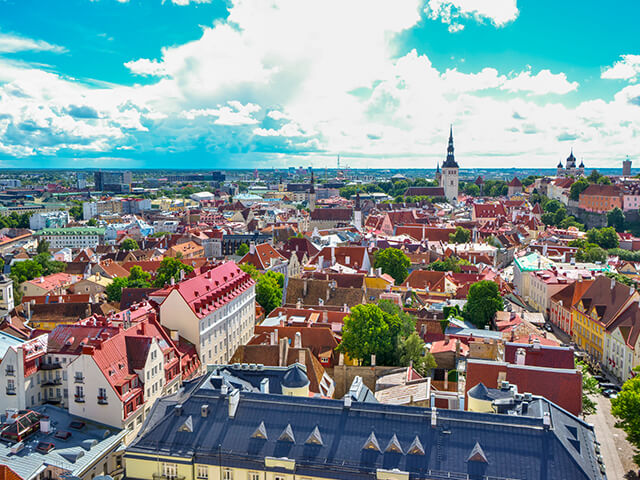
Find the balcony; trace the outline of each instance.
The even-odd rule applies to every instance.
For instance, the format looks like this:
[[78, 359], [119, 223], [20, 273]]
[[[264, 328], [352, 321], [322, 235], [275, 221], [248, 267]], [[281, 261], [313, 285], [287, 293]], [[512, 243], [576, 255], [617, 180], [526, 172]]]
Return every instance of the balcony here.
[[60, 362], [56, 362], [46, 363], [42, 362], [44, 363], [41, 363], [40, 368], [42, 370], [53, 370], [62, 368], [62, 366]]
[[109, 404], [106, 396], [98, 396], [97, 399], [97, 403], [103, 405]]
[[84, 395], [80, 395], [76, 394], [75, 396], [74, 394], [74, 399], [76, 403], [85, 403], [85, 397]]
[[58, 386], [62, 385], [62, 378], [58, 377], [57, 378], [45, 379], [42, 383], [43, 386]]
[[74, 378], [74, 382], [77, 383], [84, 383], [84, 377], [82, 376], [75, 376]]
[[15, 376], [15, 370], [12, 368], [7, 368], [5, 371], [5, 375], [8, 376]]
[[7, 387], [6, 392], [7, 395], [16, 395], [16, 391], [15, 387], [11, 388]]
[[45, 404], [57, 404], [62, 403], [63, 399], [61, 395], [57, 395], [53, 394], [55, 395], [46, 396], [43, 400]]

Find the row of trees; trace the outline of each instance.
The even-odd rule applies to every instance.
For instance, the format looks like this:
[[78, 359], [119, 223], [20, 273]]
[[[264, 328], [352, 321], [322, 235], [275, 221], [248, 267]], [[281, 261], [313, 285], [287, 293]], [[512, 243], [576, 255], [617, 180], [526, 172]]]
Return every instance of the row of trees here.
[[569, 246], [580, 248], [576, 254], [576, 260], [580, 262], [599, 262], [603, 263], [607, 260], [608, 254], [607, 250], [612, 249], [617, 249], [619, 242], [616, 231], [612, 226], [599, 229], [593, 228], [587, 232], [586, 238], [582, 239], [577, 239], [569, 242]]

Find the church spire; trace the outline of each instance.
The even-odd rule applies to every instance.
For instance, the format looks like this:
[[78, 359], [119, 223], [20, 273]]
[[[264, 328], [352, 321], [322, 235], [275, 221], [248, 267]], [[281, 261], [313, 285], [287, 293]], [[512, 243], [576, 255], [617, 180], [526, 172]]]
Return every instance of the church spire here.
[[452, 129], [452, 124], [450, 127], [450, 133], [447, 150], [447, 155], [446, 160], [443, 164], [443, 168], [459, 168], [454, 156], [454, 147]]
[[312, 168], [311, 173], [311, 183], [309, 191], [310, 195], [311, 194], [315, 193], [314, 180], [314, 173]]
[[356, 211], [360, 211], [361, 209], [360, 200], [360, 196], [359, 189], [356, 194], [355, 205], [355, 209]]

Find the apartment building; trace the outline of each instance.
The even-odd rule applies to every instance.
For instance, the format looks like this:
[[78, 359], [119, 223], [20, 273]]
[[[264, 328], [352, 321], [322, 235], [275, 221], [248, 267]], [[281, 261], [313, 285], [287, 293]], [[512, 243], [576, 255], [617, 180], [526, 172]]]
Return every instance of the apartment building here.
[[105, 233], [105, 229], [97, 227], [71, 227], [67, 228], [61, 228], [43, 229], [35, 234], [36, 238], [48, 241], [51, 249], [60, 249], [66, 247], [74, 249], [94, 248], [101, 243], [104, 238]]
[[193, 277], [154, 293], [151, 298], [159, 303], [160, 320], [163, 326], [178, 331], [181, 336], [195, 345], [202, 364], [227, 363], [239, 345], [245, 344], [252, 336], [255, 323], [255, 282], [233, 262], [227, 262], [222, 264], [205, 266]]

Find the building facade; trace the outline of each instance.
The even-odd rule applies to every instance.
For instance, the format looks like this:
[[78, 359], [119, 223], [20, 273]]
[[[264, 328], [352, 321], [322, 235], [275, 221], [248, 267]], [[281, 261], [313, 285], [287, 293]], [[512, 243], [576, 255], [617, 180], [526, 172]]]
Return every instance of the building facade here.
[[459, 190], [459, 166], [454, 157], [454, 147], [452, 131], [452, 127], [451, 126], [447, 152], [447, 158], [443, 164], [440, 179], [440, 186], [444, 188], [445, 196], [449, 202], [453, 202], [457, 201]]

